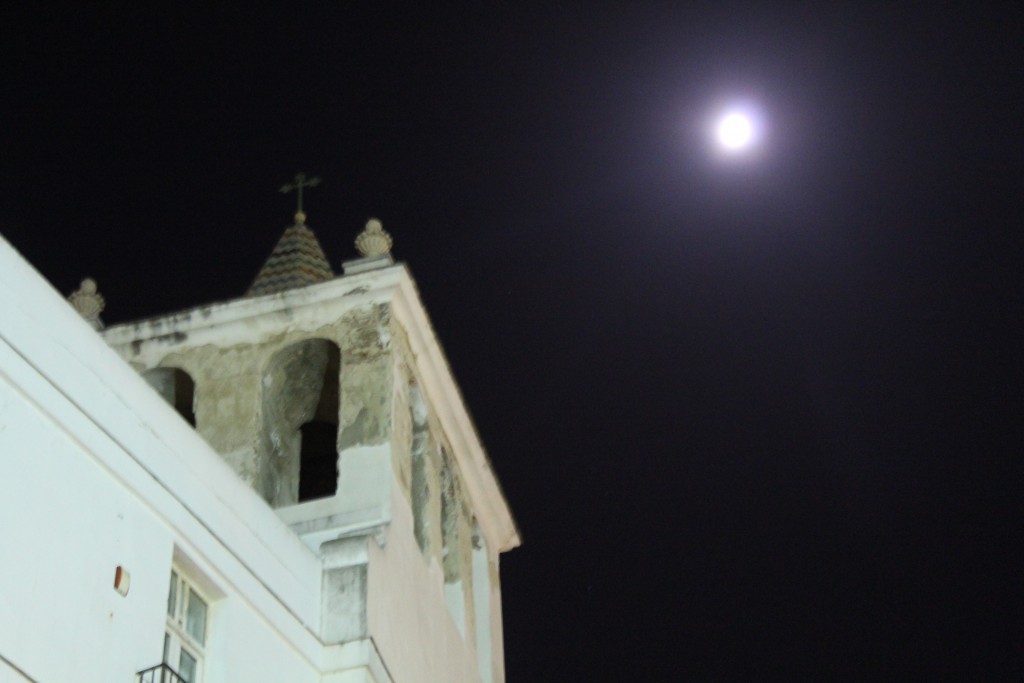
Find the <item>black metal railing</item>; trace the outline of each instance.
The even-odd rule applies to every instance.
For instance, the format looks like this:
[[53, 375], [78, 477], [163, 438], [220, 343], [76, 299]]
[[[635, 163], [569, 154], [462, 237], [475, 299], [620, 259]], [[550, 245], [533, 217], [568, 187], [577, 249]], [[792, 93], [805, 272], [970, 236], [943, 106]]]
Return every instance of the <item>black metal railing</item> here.
[[188, 681], [177, 673], [166, 662], [137, 673], [137, 683], [188, 683]]

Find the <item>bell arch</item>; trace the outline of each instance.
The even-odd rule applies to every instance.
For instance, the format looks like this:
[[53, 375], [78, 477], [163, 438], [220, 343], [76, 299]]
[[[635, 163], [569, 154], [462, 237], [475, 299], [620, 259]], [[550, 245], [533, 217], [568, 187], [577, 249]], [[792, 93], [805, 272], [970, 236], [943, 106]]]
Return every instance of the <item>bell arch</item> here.
[[333, 495], [337, 489], [338, 434], [340, 386], [340, 350], [337, 344], [328, 339], [316, 338], [296, 342], [276, 352], [271, 358], [263, 375], [262, 430], [261, 439], [263, 452], [270, 456], [269, 473], [272, 479], [265, 488], [265, 496], [275, 508]]

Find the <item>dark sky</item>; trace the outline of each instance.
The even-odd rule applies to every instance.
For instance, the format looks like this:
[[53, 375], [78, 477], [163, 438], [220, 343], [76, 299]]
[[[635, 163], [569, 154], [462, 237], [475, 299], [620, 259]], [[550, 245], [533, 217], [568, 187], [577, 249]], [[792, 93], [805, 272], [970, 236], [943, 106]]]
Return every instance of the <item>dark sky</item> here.
[[[484, 4], [410, 8], [297, 3], [275, 9], [157, 9], [97, 3], [0, 12], [0, 232], [65, 295], [91, 274], [108, 300], [106, 320], [117, 322], [242, 295], [290, 218], [295, 200], [276, 191], [299, 170], [324, 178], [307, 196], [309, 218], [336, 270], [368, 216], [378, 216], [395, 238], [395, 255], [409, 264], [522, 531], [525, 545], [502, 558], [508, 681], [1005, 680], [1024, 677], [1021, 585], [1022, 396], [1024, 25], [1016, 3], [897, 3], [855, 5], [681, 3], [553, 3], [546, 10]], [[727, 164], [709, 153], [707, 118], [731, 97], [758, 101], [770, 124], [757, 155]]]

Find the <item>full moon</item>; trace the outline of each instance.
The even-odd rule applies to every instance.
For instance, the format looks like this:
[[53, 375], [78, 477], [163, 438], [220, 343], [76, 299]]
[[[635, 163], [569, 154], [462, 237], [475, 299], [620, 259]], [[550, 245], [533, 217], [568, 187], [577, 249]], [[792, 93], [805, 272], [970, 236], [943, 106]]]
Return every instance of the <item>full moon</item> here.
[[736, 111], [725, 115], [719, 122], [717, 126], [717, 136], [720, 144], [727, 150], [736, 151], [749, 147], [754, 137], [754, 125], [749, 117]]

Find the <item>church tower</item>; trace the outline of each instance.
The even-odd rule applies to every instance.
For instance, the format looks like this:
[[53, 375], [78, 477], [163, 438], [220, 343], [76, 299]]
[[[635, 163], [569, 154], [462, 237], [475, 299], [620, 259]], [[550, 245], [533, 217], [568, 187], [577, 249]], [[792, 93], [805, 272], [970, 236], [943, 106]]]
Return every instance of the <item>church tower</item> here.
[[[301, 191], [316, 182], [301, 176], [283, 189], [299, 191], [299, 210], [245, 293], [236, 299], [107, 329], [101, 333], [109, 345], [147, 380], [320, 560], [319, 623], [308, 625], [325, 646], [324, 680], [388, 680], [394, 683], [476, 681], [492, 683], [504, 680], [498, 555], [519, 545], [518, 532], [407, 268], [391, 258], [392, 237], [373, 219], [355, 241], [361, 256], [344, 263], [336, 276], [301, 208]], [[346, 677], [358, 668], [367, 678]]]

